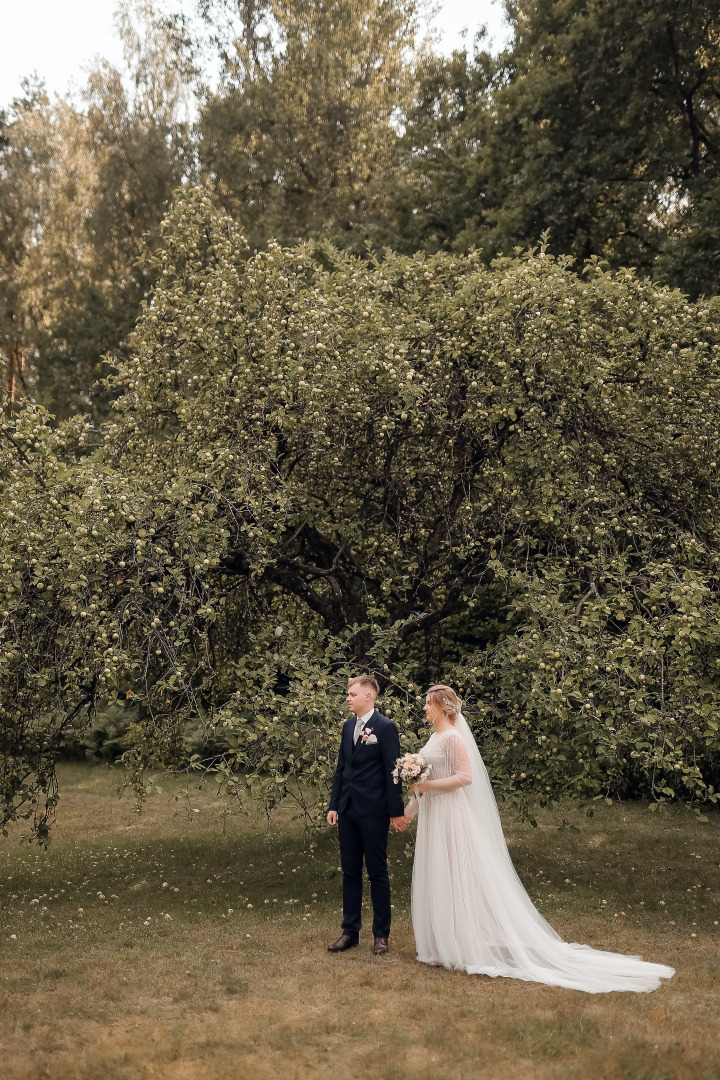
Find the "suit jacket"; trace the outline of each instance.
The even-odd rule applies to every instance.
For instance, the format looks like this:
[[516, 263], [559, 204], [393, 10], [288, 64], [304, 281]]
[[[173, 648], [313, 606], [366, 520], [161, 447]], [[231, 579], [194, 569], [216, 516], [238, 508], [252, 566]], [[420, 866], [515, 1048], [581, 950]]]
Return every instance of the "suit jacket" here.
[[365, 730], [371, 728], [377, 742], [363, 742], [360, 737], [356, 745], [352, 741], [357, 717], [346, 720], [343, 726], [337, 766], [332, 784], [329, 809], [342, 813], [351, 805], [357, 814], [364, 817], [377, 816], [397, 817], [403, 815], [404, 809], [401, 784], [395, 784], [391, 775], [401, 751], [398, 732], [394, 723], [376, 710], [365, 724]]

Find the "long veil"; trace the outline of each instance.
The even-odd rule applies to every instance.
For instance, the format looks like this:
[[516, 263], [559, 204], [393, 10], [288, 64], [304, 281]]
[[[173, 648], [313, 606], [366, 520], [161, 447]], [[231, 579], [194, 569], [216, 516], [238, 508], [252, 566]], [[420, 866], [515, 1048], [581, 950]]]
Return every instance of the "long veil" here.
[[645, 961], [640, 958], [597, 950], [585, 945], [564, 942], [534, 907], [517, 874], [510, 858], [489, 776], [468, 723], [460, 712], [456, 721], [456, 729], [463, 739], [472, 766], [472, 783], [461, 790], [468, 802], [469, 849], [463, 854], [473, 862], [471, 895], [463, 888], [462, 912], [455, 911], [455, 919], [460, 916], [471, 961], [465, 970], [492, 975], [499, 975], [571, 988], [593, 993], [616, 991], [649, 991], [660, 987], [660, 979], [673, 977], [674, 968]]

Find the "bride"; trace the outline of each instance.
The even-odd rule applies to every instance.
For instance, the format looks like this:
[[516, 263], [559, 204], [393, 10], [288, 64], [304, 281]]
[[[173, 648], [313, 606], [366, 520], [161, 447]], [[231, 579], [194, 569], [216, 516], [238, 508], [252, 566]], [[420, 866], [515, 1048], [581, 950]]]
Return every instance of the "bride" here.
[[412, 884], [412, 917], [419, 962], [491, 976], [504, 976], [595, 993], [615, 991], [647, 992], [659, 988], [661, 979], [673, 977], [674, 969], [625, 955], [596, 950], [584, 945], [564, 942], [533, 906], [510, 860], [488, 774], [454, 691], [444, 684], [429, 688], [424, 712], [435, 730], [420, 754], [431, 765], [430, 778], [414, 787], [401, 829], [417, 814], [418, 826]]

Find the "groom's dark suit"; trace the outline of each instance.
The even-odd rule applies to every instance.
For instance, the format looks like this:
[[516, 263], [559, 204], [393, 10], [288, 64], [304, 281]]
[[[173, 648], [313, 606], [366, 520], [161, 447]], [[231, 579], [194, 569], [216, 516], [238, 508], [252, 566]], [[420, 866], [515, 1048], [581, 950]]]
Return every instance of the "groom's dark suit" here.
[[390, 887], [387, 865], [387, 843], [390, 818], [402, 816], [404, 812], [401, 786], [393, 783], [392, 772], [400, 752], [399, 735], [394, 723], [375, 710], [364, 726], [366, 732], [369, 728], [376, 741], [363, 741], [362, 735], [354, 744], [356, 718], [348, 719], [343, 726], [338, 762], [331, 790], [329, 810], [338, 812], [338, 822], [343, 883], [343, 932], [357, 935], [361, 929], [362, 869], [364, 857], [370, 881], [373, 912], [373, 933], [376, 938], [389, 936], [391, 918]]

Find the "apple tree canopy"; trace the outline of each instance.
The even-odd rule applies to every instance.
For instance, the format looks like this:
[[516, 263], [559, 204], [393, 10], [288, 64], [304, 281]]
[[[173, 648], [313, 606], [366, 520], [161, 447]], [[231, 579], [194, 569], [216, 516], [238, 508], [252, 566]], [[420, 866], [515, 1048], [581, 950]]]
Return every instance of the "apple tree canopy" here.
[[357, 670], [375, 671], [383, 686], [382, 706], [399, 724], [405, 747], [419, 746], [422, 684], [440, 677], [458, 686], [500, 794], [521, 800], [640, 795], [654, 800], [715, 801], [718, 779], [720, 672], [718, 517], [720, 301], [689, 302], [681, 293], [590, 262], [580, 277], [541, 249], [486, 265], [477, 253], [362, 258], [314, 241], [286, 249], [274, 244], [248, 260], [245, 239], [199, 187], [179, 191], [163, 223], [154, 262], [158, 280], [108, 388], [116, 403], [102, 428], [80, 417], [58, 423], [32, 403], [3, 420], [0, 432], [0, 705], [3, 818], [30, 817], [42, 839], [57, 800], [54, 764], [70, 731], [86, 728], [103, 702], [122, 702], [132, 713], [126, 757], [138, 774], [155, 763], [187, 761], [183, 728], [198, 719], [224, 750], [215, 762], [229, 784], [250, 784], [269, 807], [289, 792], [312, 818], [321, 805], [335, 758], [346, 677]]

